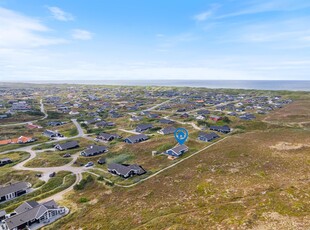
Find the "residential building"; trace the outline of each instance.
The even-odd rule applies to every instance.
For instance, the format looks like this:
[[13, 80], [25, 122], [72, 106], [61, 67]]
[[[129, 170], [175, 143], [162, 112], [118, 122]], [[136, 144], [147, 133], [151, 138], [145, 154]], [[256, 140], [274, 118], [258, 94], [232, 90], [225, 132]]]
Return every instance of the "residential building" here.
[[164, 128], [157, 132], [160, 134], [165, 135], [166, 135], [174, 133], [176, 130], [176, 128], [172, 126], [171, 126]]
[[0, 159], [0, 167], [5, 165], [8, 164], [12, 163], [13, 161], [9, 158], [4, 158]]
[[210, 120], [212, 120], [216, 122], [222, 120], [222, 117], [221, 116], [211, 115], [210, 118]]
[[166, 151], [166, 154], [170, 155], [174, 157], [178, 157], [182, 155], [186, 152], [188, 151], [188, 147], [185, 145], [179, 145], [175, 147]]
[[231, 131], [230, 127], [226, 125], [224, 126], [210, 126], [210, 130], [211, 130], [227, 134], [228, 133]]
[[140, 124], [136, 127], [135, 131], [138, 132], [142, 132], [147, 130], [153, 128], [153, 125], [151, 124]]
[[61, 144], [57, 144], [56, 143], [55, 148], [61, 151], [75, 148], [79, 147], [79, 145], [77, 141], [71, 141]]
[[0, 188], [0, 203], [6, 201], [10, 200], [15, 199], [15, 198], [27, 193], [30, 191], [31, 184], [26, 182], [16, 182], [18, 183], [14, 183], [1, 187]]
[[108, 151], [107, 147], [105, 146], [90, 145], [91, 146], [87, 147], [88, 148], [84, 150], [79, 154], [82, 156], [88, 157], [98, 155], [104, 153]]
[[132, 144], [137, 143], [148, 140], [149, 138], [144, 134], [139, 134], [137, 135], [131, 136], [126, 138], [124, 141], [127, 143], [128, 143]]
[[121, 164], [113, 163], [112, 163], [108, 165], [108, 170], [110, 173], [118, 175], [124, 178], [128, 178], [135, 175], [141, 175], [147, 172], [140, 166], [136, 164], [130, 165]]
[[64, 137], [64, 135], [61, 135], [63, 134], [56, 132], [58, 131], [46, 130], [43, 132], [43, 135], [49, 138], [58, 137]]
[[198, 139], [202, 141], [209, 142], [217, 138], [219, 138], [219, 137], [216, 133], [212, 132], [210, 133], [200, 132], [198, 136]]
[[120, 139], [121, 137], [121, 136], [117, 134], [101, 133], [96, 137], [99, 139], [106, 141], [111, 141], [115, 139]]
[[198, 120], [205, 120], [206, 118], [206, 116], [202, 114], [200, 115], [199, 115], [195, 118]]
[[47, 125], [50, 126], [55, 127], [56, 126], [60, 126], [66, 123], [59, 121], [50, 121], [52, 122], [48, 122]]
[[53, 200], [40, 204], [35, 201], [27, 201], [16, 208], [14, 212], [10, 216], [10, 217], [3, 220], [0, 224], [0, 230], [9, 230], [30, 229], [37, 229], [43, 227], [46, 223], [50, 223], [62, 217], [68, 213], [65, 207], [61, 207], [57, 205], [57, 203]]
[[160, 119], [159, 122], [163, 124], [173, 124], [176, 122], [166, 119]]

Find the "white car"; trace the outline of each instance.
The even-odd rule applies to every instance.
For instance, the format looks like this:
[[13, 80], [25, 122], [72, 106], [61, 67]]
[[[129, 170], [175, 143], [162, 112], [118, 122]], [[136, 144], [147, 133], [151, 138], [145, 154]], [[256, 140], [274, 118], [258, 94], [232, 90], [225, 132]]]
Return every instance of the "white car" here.
[[86, 167], [90, 167], [94, 165], [94, 163], [93, 162], [89, 162], [84, 166]]

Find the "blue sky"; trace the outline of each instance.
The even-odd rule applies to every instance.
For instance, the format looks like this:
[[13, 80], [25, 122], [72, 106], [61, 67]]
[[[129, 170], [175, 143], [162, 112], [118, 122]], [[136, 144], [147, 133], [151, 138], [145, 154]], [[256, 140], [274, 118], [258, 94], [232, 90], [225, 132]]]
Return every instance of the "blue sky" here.
[[210, 1], [197, 0], [193, 1], [181, 0], [97, 0], [88, 1], [76, 0], [57, 1], [36, 0], [0, 0], [0, 81], [65, 80], [172, 79], [207, 79], [280, 80], [310, 80], [310, 0], [232, 0]]

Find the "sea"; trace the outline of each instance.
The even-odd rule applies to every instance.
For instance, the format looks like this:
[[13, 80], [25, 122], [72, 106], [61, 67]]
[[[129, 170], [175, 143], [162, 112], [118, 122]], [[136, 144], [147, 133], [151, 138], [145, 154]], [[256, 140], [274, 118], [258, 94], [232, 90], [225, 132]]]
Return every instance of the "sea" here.
[[57, 80], [58, 81], [36, 81], [26, 82], [24, 83], [45, 84], [77, 84], [100, 85], [115, 85], [138, 86], [165, 86], [188, 87], [218, 88], [244, 89], [267, 90], [278, 90], [301, 91], [310, 91], [310, 81], [280, 80], [87, 80], [83, 81], [79, 80], [75, 81], [71, 80], [65, 80], [61, 81]]

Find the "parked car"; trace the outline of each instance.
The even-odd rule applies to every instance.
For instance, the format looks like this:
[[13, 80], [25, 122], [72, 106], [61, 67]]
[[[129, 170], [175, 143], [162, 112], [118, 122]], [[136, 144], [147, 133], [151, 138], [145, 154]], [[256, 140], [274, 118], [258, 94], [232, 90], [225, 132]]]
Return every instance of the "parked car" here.
[[106, 163], [106, 162], [105, 158], [100, 158], [97, 162], [98, 164], [102, 164], [101, 165]]
[[71, 154], [67, 153], [62, 156], [65, 158], [71, 157]]
[[38, 173], [39, 174], [34, 175], [37, 177], [42, 177], [42, 175]]
[[49, 177], [53, 177], [57, 174], [54, 172], [50, 174]]
[[94, 165], [94, 163], [93, 162], [89, 162], [84, 166], [86, 167], [90, 167]]

